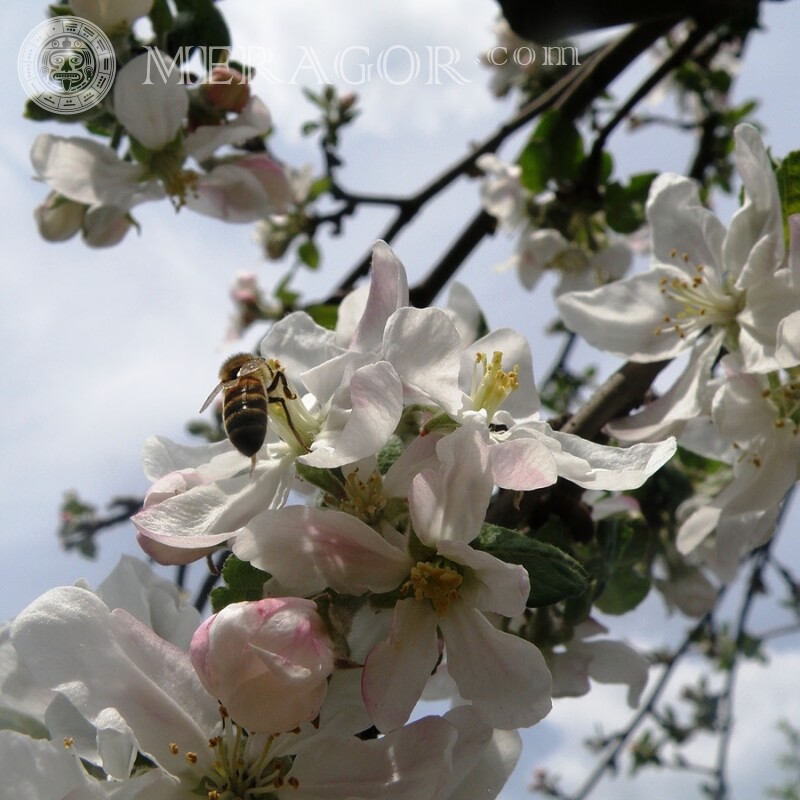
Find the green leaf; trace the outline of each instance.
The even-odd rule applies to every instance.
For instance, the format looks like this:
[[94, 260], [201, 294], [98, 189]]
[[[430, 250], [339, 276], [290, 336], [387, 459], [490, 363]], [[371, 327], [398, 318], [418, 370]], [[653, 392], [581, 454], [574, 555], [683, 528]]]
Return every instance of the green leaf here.
[[300, 244], [297, 251], [298, 256], [302, 263], [303, 263], [311, 269], [317, 269], [320, 264], [320, 254], [318, 249], [313, 241], [309, 239]]
[[168, 37], [168, 51], [172, 56], [182, 48], [186, 48], [188, 57], [199, 49], [206, 69], [210, 70], [212, 63], [217, 63], [223, 60], [221, 51], [224, 47], [229, 50], [231, 46], [231, 36], [224, 18], [212, 0], [175, 0], [178, 13]]
[[645, 173], [631, 176], [630, 182], [626, 185], [615, 182], [607, 184], [605, 192], [605, 211], [607, 224], [614, 230], [620, 233], [631, 233], [639, 229], [645, 223], [645, 208], [650, 186], [657, 173]]
[[576, 560], [560, 549], [528, 537], [516, 531], [485, 523], [474, 546], [505, 562], [523, 566], [529, 574], [531, 587], [527, 605], [531, 607], [547, 606], [568, 598], [580, 595], [587, 590], [587, 577], [583, 568]]
[[545, 189], [550, 181], [562, 182], [578, 179], [585, 157], [582, 137], [571, 119], [562, 118], [558, 111], [552, 110], [544, 114], [517, 161], [522, 169], [521, 184], [532, 192], [537, 193]]
[[304, 464], [296, 463], [296, 469], [297, 475], [306, 482], [322, 490], [333, 497], [340, 498], [346, 497], [343, 482], [334, 472], [329, 469], [309, 466]]
[[338, 319], [338, 306], [330, 304], [317, 304], [305, 308], [306, 313], [308, 313], [317, 324], [329, 330], [334, 330]]
[[784, 158], [776, 171], [776, 175], [784, 221], [784, 236], [788, 246], [789, 240], [788, 217], [794, 214], [800, 213], [800, 151], [793, 151]]
[[263, 584], [270, 578], [269, 574], [254, 567], [249, 563], [238, 559], [233, 554], [226, 559], [222, 569], [222, 576], [227, 586], [218, 587], [211, 592], [212, 610], [216, 613], [226, 606], [237, 602], [262, 600], [263, 596]]
[[595, 601], [595, 606], [601, 611], [608, 614], [619, 615], [626, 613], [639, 605], [649, 592], [651, 584], [650, 580], [632, 567], [617, 569], [606, 585], [604, 591]]
[[174, 19], [168, 4], [166, 0], [155, 0], [148, 16], [153, 27], [154, 32], [159, 39], [171, 30], [174, 23]]

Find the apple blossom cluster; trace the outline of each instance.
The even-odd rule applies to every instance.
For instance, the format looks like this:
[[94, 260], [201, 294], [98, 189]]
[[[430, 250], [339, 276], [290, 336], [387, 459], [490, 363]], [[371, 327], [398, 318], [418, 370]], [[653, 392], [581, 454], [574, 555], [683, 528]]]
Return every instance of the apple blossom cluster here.
[[669, 360], [687, 352], [689, 361], [668, 390], [637, 413], [609, 425], [609, 430], [619, 441], [655, 441], [672, 434], [687, 449], [730, 466], [728, 485], [709, 489], [710, 495], [693, 499], [685, 506], [677, 543], [684, 555], [695, 552], [726, 581], [734, 575], [740, 558], [772, 537], [783, 498], [797, 480], [800, 461], [798, 399], [800, 368], [800, 218], [791, 215], [786, 221], [790, 247], [786, 247], [783, 208], [773, 165], [756, 128], [742, 124], [735, 129], [735, 164], [743, 184], [744, 202], [727, 227], [701, 203], [696, 184], [676, 174], [663, 174], [653, 182], [646, 211], [652, 237], [652, 265], [647, 271], [594, 290], [563, 294], [557, 302], [564, 324], [599, 348], [638, 362]]
[[[185, 207], [198, 213], [234, 223], [248, 223], [286, 212], [309, 191], [307, 175], [283, 165], [269, 155], [263, 143], [272, 126], [270, 112], [261, 99], [252, 94], [246, 75], [228, 63], [211, 64], [202, 82], [153, 45], [132, 47], [127, 38], [135, 21], [151, 12], [152, 0], [117, 4], [76, 1], [71, 4], [72, 11], [94, 22], [114, 37], [118, 70], [112, 93], [91, 130], [111, 136], [109, 144], [88, 137], [38, 136], [31, 150], [31, 159], [37, 178], [51, 190], [34, 215], [43, 239], [63, 242], [80, 232], [89, 246], [103, 247], [117, 245], [136, 224], [132, 211], [142, 203], [168, 198], [177, 209]], [[259, 141], [259, 148], [230, 149], [250, 141]], [[118, 150], [126, 136], [128, 146], [121, 156]]]
[[[16, 732], [3, 732], [2, 758], [19, 760], [31, 787], [90, 797], [235, 797], [350, 798], [492, 798], [499, 792], [520, 754], [517, 729], [534, 725], [550, 712], [552, 696], [585, 694], [591, 679], [628, 684], [630, 704], [635, 705], [648, 677], [648, 660], [623, 643], [595, 638], [606, 630], [587, 615], [564, 646], [542, 652], [525, 632], [527, 609], [586, 592], [584, 569], [565, 552], [483, 521], [496, 486], [519, 492], [550, 486], [560, 477], [587, 489], [613, 491], [637, 488], [675, 453], [674, 438], [617, 449], [555, 430], [540, 418], [529, 345], [510, 328], [476, 336], [477, 305], [461, 286], [453, 309], [409, 307], [406, 271], [386, 243], [373, 249], [372, 282], [343, 299], [335, 331], [321, 327], [302, 311], [275, 323], [260, 346], [274, 380], [265, 388], [269, 419], [267, 439], [252, 460], [227, 440], [193, 448], [152, 436], [143, 450], [144, 469], [152, 484], [142, 511], [133, 517], [142, 549], [159, 564], [184, 564], [229, 548], [222, 599], [201, 625], [197, 611], [180, 606], [176, 588], [155, 577], [143, 563], [127, 557], [96, 593], [83, 584], [51, 590], [22, 612], [5, 634], [4, 694], [23, 718]], [[421, 716], [418, 702], [434, 696], [453, 705], [445, 714]]]

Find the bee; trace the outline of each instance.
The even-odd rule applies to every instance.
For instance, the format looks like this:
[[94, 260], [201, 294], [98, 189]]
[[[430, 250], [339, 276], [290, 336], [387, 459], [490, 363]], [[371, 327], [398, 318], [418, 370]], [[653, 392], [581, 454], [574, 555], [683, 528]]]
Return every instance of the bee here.
[[[295, 399], [295, 395], [289, 390], [285, 374], [278, 364], [250, 354], [242, 353], [231, 356], [223, 363], [219, 371], [220, 383], [216, 386], [200, 409], [202, 414], [219, 392], [223, 392], [222, 418], [225, 431], [231, 443], [240, 453], [251, 458], [251, 473], [255, 469], [256, 457], [266, 438], [268, 419], [268, 404], [281, 403], [286, 412], [286, 399]], [[277, 393], [280, 386], [283, 393]]]

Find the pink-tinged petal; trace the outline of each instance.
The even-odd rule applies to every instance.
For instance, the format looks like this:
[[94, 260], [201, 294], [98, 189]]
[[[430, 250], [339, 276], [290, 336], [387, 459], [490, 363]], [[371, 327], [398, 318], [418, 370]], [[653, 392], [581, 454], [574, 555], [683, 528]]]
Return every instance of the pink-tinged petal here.
[[392, 366], [388, 362], [382, 361], [375, 364], [362, 367], [353, 374], [349, 385], [351, 409], [346, 423], [331, 447], [316, 449], [298, 459], [302, 463], [317, 467], [332, 468], [344, 465], [378, 453], [392, 435], [400, 419], [403, 408], [403, 391], [400, 379]]
[[406, 554], [389, 544], [377, 532], [355, 517], [340, 511], [293, 506], [276, 511], [266, 510], [254, 518], [238, 533], [232, 549], [237, 556], [270, 573], [284, 585], [302, 594], [310, 594], [328, 587], [342, 593], [358, 595], [370, 590], [378, 593], [394, 590], [407, 577], [412, 562]]
[[362, 676], [362, 695], [367, 709], [376, 727], [383, 732], [394, 730], [406, 722], [419, 699], [439, 657], [439, 650], [436, 630], [437, 616], [429, 603], [407, 598], [396, 603], [390, 637], [373, 648], [367, 657]]
[[406, 388], [406, 401], [436, 402], [448, 413], [455, 414], [461, 408], [462, 394], [458, 386], [461, 352], [460, 334], [446, 312], [437, 308], [401, 308], [391, 316], [386, 326], [383, 344], [384, 358], [394, 365]]
[[528, 574], [524, 567], [504, 562], [487, 553], [473, 549], [466, 543], [455, 541], [440, 541], [436, 552], [445, 558], [469, 568], [468, 576], [459, 591], [466, 604], [484, 611], [496, 612], [508, 617], [513, 617], [523, 613], [530, 591], [530, 582]]
[[450, 315], [459, 333], [462, 345], [466, 347], [475, 341], [483, 323], [483, 313], [472, 291], [465, 285], [455, 281], [450, 286], [446, 310]]
[[286, 793], [294, 800], [353, 800], [431, 800], [444, 797], [441, 790], [451, 777], [451, 753], [457, 737], [457, 729], [442, 718], [429, 716], [377, 739], [363, 741], [355, 737], [332, 737], [323, 735], [315, 738], [314, 747], [306, 749], [297, 755], [289, 775], [297, 780], [298, 786]]
[[491, 472], [495, 483], [506, 489], [520, 491], [527, 491], [552, 485], [556, 482], [558, 475], [556, 461], [548, 448], [536, 440], [527, 438], [519, 438], [495, 443], [490, 449]]
[[682, 338], [673, 332], [661, 331], [664, 317], [672, 313], [673, 307], [666, 294], [661, 291], [661, 280], [686, 280], [683, 270], [673, 266], [661, 265], [644, 272], [590, 291], [574, 292], [561, 295], [557, 301], [559, 312], [565, 325], [597, 348], [619, 356], [641, 362], [657, 361], [674, 357], [689, 347], [700, 332], [699, 327]]
[[461, 696], [472, 702], [490, 726], [502, 729], [510, 729], [534, 725], [548, 714], [551, 708], [551, 692], [552, 680], [543, 656], [535, 645], [514, 635], [499, 630], [493, 626], [483, 614], [460, 603], [455, 603], [439, 620], [439, 626], [444, 637], [449, 671], [456, 682]]
[[702, 344], [693, 349], [687, 366], [678, 379], [666, 393], [647, 405], [639, 413], [614, 421], [607, 426], [608, 433], [623, 442], [653, 442], [661, 440], [670, 435], [679, 435], [688, 421], [709, 412], [712, 392], [709, 382], [712, 368], [717, 358], [725, 333], [721, 330]]
[[351, 348], [360, 352], [375, 352], [380, 349], [386, 324], [391, 315], [400, 308], [409, 304], [407, 277], [404, 266], [385, 242], [378, 240], [373, 247], [370, 289], [364, 313], [354, 333], [350, 344]]
[[186, 196], [186, 206], [196, 213], [225, 221], [229, 223], [242, 224], [254, 222], [276, 212], [276, 206], [257, 175], [237, 164], [225, 163], [215, 167], [208, 173], [199, 177]]
[[[15, 648], [38, 682], [63, 694], [88, 720], [95, 722], [106, 708], [115, 707], [133, 731], [142, 750], [175, 775], [184, 771], [183, 760], [170, 754], [170, 742], [178, 743], [181, 753], [196, 751], [202, 764], [208, 757], [207, 736], [218, 717], [216, 703], [203, 689], [185, 652], [170, 644], [122, 610], [112, 611], [93, 593], [75, 586], [50, 590], [17, 616], [12, 633]], [[48, 657], [56, 651], [58, 658]]]
[[445, 719], [459, 728], [459, 735], [453, 755], [453, 778], [441, 795], [450, 800], [471, 800], [497, 797], [516, 766], [521, 753], [522, 743], [518, 731], [505, 731], [489, 729], [480, 721], [479, 716], [471, 706], [460, 706], [445, 713]]
[[[208, 548], [215, 548], [232, 537], [234, 531], [241, 527], [266, 506], [280, 507], [285, 501], [294, 472], [291, 458], [260, 461], [253, 476], [245, 475], [193, 487], [182, 493], [145, 508], [132, 518], [139, 534], [159, 545], [172, 549], [196, 551], [193, 560], [204, 556]], [[157, 546], [150, 547], [145, 541], [146, 550], [161, 563], [183, 563], [184, 554], [169, 551]]]
[[494, 486], [489, 461], [489, 446], [479, 430], [463, 426], [439, 440], [436, 450], [440, 461], [438, 470], [424, 470], [413, 479], [409, 491], [409, 508], [416, 533], [425, 544], [435, 547], [438, 542], [448, 540], [468, 542], [478, 536]]
[[117, 74], [114, 86], [114, 111], [119, 121], [136, 140], [150, 150], [159, 150], [174, 140], [185, 119], [189, 106], [189, 95], [186, 87], [182, 82], [182, 74], [179, 66], [175, 64], [169, 56], [158, 50], [149, 51], [132, 59]]
[[[570, 434], [552, 430], [547, 432], [562, 445], [562, 452], [554, 454], [559, 466], [559, 474], [580, 486], [591, 489], [620, 490], [636, 489], [673, 456], [677, 447], [675, 439], [671, 437], [661, 442], [638, 444], [623, 448], [600, 445]], [[581, 462], [589, 468], [584, 473]]]

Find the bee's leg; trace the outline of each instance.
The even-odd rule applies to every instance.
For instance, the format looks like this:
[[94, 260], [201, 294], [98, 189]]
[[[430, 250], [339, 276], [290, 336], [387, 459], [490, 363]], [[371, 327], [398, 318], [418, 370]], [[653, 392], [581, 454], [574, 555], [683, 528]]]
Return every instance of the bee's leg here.
[[[268, 395], [268, 403], [276, 403], [282, 406], [283, 412], [289, 427], [295, 437], [296, 441], [305, 449], [307, 449], [303, 442], [292, 421], [286, 402], [286, 398], [279, 396], [272, 396]], [[294, 399], [296, 396], [290, 393], [288, 399]]]
[[251, 462], [250, 477], [252, 477], [256, 468], [257, 462], [257, 457], [254, 453], [251, 457]]
[[277, 389], [279, 385], [282, 385], [283, 397], [287, 399], [296, 399], [296, 395], [289, 389], [287, 380], [284, 372], [282, 369], [276, 371], [273, 379], [266, 389], [267, 394], [269, 395]]

